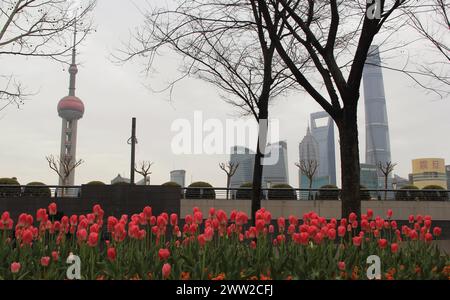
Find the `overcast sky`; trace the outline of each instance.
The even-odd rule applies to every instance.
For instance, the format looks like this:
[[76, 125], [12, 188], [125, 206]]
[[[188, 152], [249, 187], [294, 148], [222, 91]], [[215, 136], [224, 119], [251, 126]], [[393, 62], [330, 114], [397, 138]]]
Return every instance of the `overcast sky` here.
[[[151, 180], [152, 184], [161, 184], [169, 180], [169, 172], [174, 169], [187, 169], [187, 182], [202, 180], [217, 186], [225, 186], [225, 177], [218, 164], [227, 160], [228, 155], [173, 155], [171, 149], [171, 141], [175, 133], [171, 131], [171, 125], [178, 118], [193, 120], [194, 111], [203, 111], [204, 119], [215, 118], [223, 120], [234, 117], [237, 112], [235, 108], [223, 102], [215, 88], [201, 81], [189, 79], [181, 83], [174, 92], [171, 103], [166, 94], [154, 94], [146, 86], [149, 82], [155, 87], [162, 87], [165, 82], [158, 74], [151, 74], [150, 79], [140, 73], [141, 66], [137, 63], [118, 66], [112, 63], [109, 57], [129, 36], [129, 31], [141, 23], [142, 18], [131, 1], [115, 0], [100, 0], [95, 10], [94, 20], [98, 29], [78, 49], [79, 72], [77, 79], [77, 95], [85, 103], [85, 116], [79, 121], [78, 134], [77, 157], [86, 161], [76, 172], [76, 184], [83, 184], [95, 179], [109, 183], [117, 174], [129, 177], [130, 146], [126, 144], [130, 134], [131, 118], [136, 116], [138, 141], [136, 159], [153, 161]], [[16, 58], [11, 58], [1, 60], [2, 72], [15, 74], [30, 91], [39, 91], [19, 110], [11, 106], [0, 113], [0, 177], [17, 177], [20, 183], [25, 184], [31, 181], [41, 181], [47, 184], [57, 184], [57, 176], [48, 168], [45, 156], [51, 154], [59, 155], [61, 122], [56, 109], [59, 100], [68, 94], [69, 75], [62, 65], [49, 60]], [[392, 160], [398, 163], [395, 173], [405, 178], [411, 171], [411, 160], [420, 157], [441, 157], [450, 165], [450, 123], [449, 119], [450, 101], [425, 94], [403, 75], [384, 70], [385, 88], [390, 129]], [[290, 184], [298, 187], [298, 173], [294, 164], [298, 159], [298, 145], [306, 132], [309, 114], [322, 109], [308, 96], [300, 93], [278, 99], [271, 109], [272, 118], [279, 118], [281, 139], [287, 140]], [[362, 98], [359, 109], [360, 146], [362, 163], [365, 149], [364, 103]], [[168, 55], [157, 63], [165, 70], [175, 70], [177, 65], [176, 57]], [[340, 178], [339, 152], [336, 148], [337, 160], [338, 182]]]

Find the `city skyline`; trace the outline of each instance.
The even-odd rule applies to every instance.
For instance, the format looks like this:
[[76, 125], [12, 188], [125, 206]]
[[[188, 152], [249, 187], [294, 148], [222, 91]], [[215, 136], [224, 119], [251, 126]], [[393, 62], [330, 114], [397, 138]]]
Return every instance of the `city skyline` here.
[[[140, 23], [140, 14], [134, 11], [133, 5], [118, 1], [109, 1], [109, 10], [105, 10], [106, 3], [99, 3], [95, 18], [98, 25], [97, 32], [80, 45], [80, 75], [77, 79], [77, 94], [89, 101], [89, 109], [79, 125], [79, 132], [83, 134], [78, 140], [77, 156], [86, 162], [77, 171], [76, 185], [98, 179], [107, 182], [119, 172], [124, 176], [129, 175], [129, 147], [126, 143], [130, 134], [129, 124], [132, 116], [138, 117], [138, 133], [137, 160], [149, 159], [157, 161], [152, 176], [152, 183], [158, 184], [166, 182], [168, 172], [176, 168], [185, 168], [187, 182], [200, 180], [209, 181], [216, 186], [225, 185], [225, 179], [217, 164], [227, 159], [228, 155], [203, 156], [201, 164], [197, 155], [174, 156], [170, 154], [170, 141], [160, 142], [171, 136], [170, 125], [175, 119], [192, 115], [195, 110], [203, 109], [206, 116], [224, 119], [237, 113], [235, 108], [223, 102], [214, 88], [198, 80], [190, 79], [180, 85], [175, 91], [171, 103], [166, 95], [152, 93], [145, 87], [150, 83], [156, 90], [166, 79], [164, 74], [156, 73], [149, 79], [139, 75], [139, 67], [132, 65], [121, 67], [114, 65], [108, 57], [120, 46], [120, 42], [127, 39], [128, 28], [113, 21], [123, 17], [131, 27]], [[5, 72], [18, 72], [30, 91], [39, 91], [18, 111], [13, 106], [0, 113], [0, 120], [4, 128], [9, 127], [15, 129], [2, 132], [0, 170], [2, 177], [17, 177], [22, 184], [37, 180], [50, 184], [57, 184], [56, 176], [47, 166], [44, 156], [59, 151], [60, 121], [55, 114], [55, 105], [67, 83], [66, 68], [43, 59], [23, 61], [18, 58], [13, 58], [4, 64]], [[450, 129], [446, 118], [450, 103], [423, 92], [400, 74], [384, 71], [386, 97], [393, 100], [387, 103], [389, 114], [397, 118], [390, 123], [391, 149], [399, 165], [394, 172], [405, 178], [411, 171], [410, 163], [413, 158], [430, 156], [441, 157], [450, 162], [450, 142], [443, 138]], [[288, 160], [290, 184], [297, 187], [297, 168], [293, 165], [297, 161], [298, 145], [310, 112], [321, 110], [311, 99], [302, 94], [295, 94], [277, 100], [271, 109], [271, 116], [281, 120], [281, 140], [288, 140]], [[363, 96], [359, 108], [360, 149], [363, 157], [365, 145]], [[173, 59], [162, 59], [160, 65], [168, 69], [173, 69]], [[336, 152], [338, 186], [340, 175], [339, 151]], [[421, 117], [421, 125], [417, 124], [417, 117]], [[336, 147], [340, 146], [336, 137]], [[406, 107], [409, 113], [404, 113]]]

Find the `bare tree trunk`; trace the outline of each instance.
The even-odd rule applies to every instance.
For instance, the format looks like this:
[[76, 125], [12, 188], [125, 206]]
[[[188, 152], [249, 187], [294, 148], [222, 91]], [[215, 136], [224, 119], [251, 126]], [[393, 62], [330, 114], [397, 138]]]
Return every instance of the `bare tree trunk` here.
[[[261, 151], [258, 146], [257, 149], [255, 157], [253, 177], [252, 198], [251, 212], [252, 216], [252, 222], [254, 226], [256, 221], [255, 217], [257, 212], [261, 207], [261, 199], [262, 193], [261, 188], [262, 182], [263, 166], [261, 162], [263, 157]], [[258, 138], [258, 145], [260, 141]]]
[[387, 200], [387, 196], [388, 182], [388, 178], [389, 174], [386, 174], [385, 177], [385, 189], [384, 198], [385, 202]]
[[341, 167], [342, 189], [341, 197], [342, 217], [347, 217], [352, 212], [360, 216], [361, 212], [360, 189], [360, 171], [359, 148], [358, 132], [356, 110], [358, 109], [356, 104], [352, 107], [346, 107], [342, 112], [342, 118], [338, 123], [337, 121], [339, 131], [340, 141]]
[[227, 187], [226, 196], [226, 200], [229, 200], [229, 195], [230, 183], [231, 177], [229, 176], [227, 176]]

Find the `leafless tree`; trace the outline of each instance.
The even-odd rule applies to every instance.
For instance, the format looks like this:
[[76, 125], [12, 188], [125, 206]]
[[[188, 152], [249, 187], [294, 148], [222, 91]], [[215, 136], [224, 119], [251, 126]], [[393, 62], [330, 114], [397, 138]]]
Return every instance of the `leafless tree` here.
[[[46, 156], [46, 158], [50, 169], [54, 171], [57, 174], [61, 181], [63, 186], [67, 186], [67, 181], [70, 176], [74, 170], [82, 164], [85, 162], [81, 159], [77, 160], [79, 161], [73, 161], [72, 157], [66, 156], [65, 158], [61, 159], [60, 157], [56, 157], [52, 155]], [[64, 188], [62, 191], [62, 195], [64, 195]]]
[[[283, 95], [294, 87], [295, 80], [276, 53], [274, 45], [262, 26], [261, 14], [256, 14], [247, 0], [230, 1], [226, 0], [176, 0], [175, 8], [158, 8], [145, 12], [145, 23], [135, 34], [132, 41], [118, 57], [120, 62], [124, 62], [137, 58], [145, 59], [145, 72], [152, 70], [154, 60], [160, 52], [170, 50], [178, 55], [181, 59], [179, 76], [168, 84], [166, 91], [170, 91], [171, 95], [174, 87], [181, 80], [188, 77], [198, 78], [207, 82], [218, 88], [223, 99], [228, 103], [240, 109], [243, 115], [253, 116], [257, 122], [263, 122], [269, 119], [269, 102], [278, 96]], [[260, 130], [253, 174], [252, 217], [260, 207], [263, 166], [261, 162], [264, 150], [258, 146], [265, 147], [267, 138], [267, 132]], [[282, 18], [274, 16], [275, 23], [281, 28], [276, 35], [283, 36]], [[306, 64], [309, 60], [309, 56], [305, 55], [294, 58], [298, 64]]]
[[385, 162], [384, 163], [380, 161], [379, 163], [378, 161], [378, 168], [383, 175], [384, 179], [384, 190], [385, 188], [384, 199], [386, 202], [387, 198], [387, 191], [386, 191], [388, 188], [388, 179], [390, 175], [393, 171], [397, 165], [397, 163], [392, 163], [391, 161]]
[[155, 163], [147, 161], [141, 161], [139, 165], [135, 165], [135, 170], [136, 172], [144, 177], [144, 185], [148, 185], [150, 184], [150, 180], [149, 175], [153, 174], [152, 173], [150, 170], [151, 166]]
[[[89, 19], [89, 14], [94, 8], [96, 0], [77, 1], [55, 0], [1, 0], [0, 5], [0, 60], [15, 56], [24, 57], [40, 57], [49, 58], [65, 64], [70, 53], [71, 47], [70, 39], [72, 35], [71, 32], [76, 23], [82, 36], [78, 43], [82, 42], [88, 33], [92, 31], [92, 24]], [[0, 111], [11, 105], [20, 106], [32, 94], [25, 91], [23, 84], [18, 81], [13, 74], [0, 74]]]
[[[269, 33], [271, 40], [275, 45], [278, 53], [295, 77], [298, 83], [334, 120], [337, 125], [339, 132], [341, 159], [342, 197], [342, 215], [347, 217], [350, 212], [361, 213], [360, 191], [360, 171], [357, 111], [360, 95], [360, 89], [364, 67], [372, 45], [377, 44], [381, 46], [384, 53], [398, 51], [402, 58], [406, 58], [406, 63], [401, 66], [383, 64], [383, 68], [403, 73], [413, 80], [415, 84], [427, 90], [430, 86], [424, 81], [434, 79], [445, 79], [449, 64], [434, 66], [435, 75], [415, 69], [409, 69], [414, 65], [410, 62], [407, 50], [416, 51], [416, 47], [420, 47], [420, 42], [408, 25], [410, 14], [429, 16], [430, 6], [433, 0], [393, 0], [389, 1], [381, 0], [370, 1], [362, 0], [348, 0], [343, 1], [333, 0], [320, 1], [308, 0], [249, 0], [259, 14], [263, 16], [263, 26]], [[306, 69], [292, 59], [304, 53], [309, 54], [314, 65]], [[448, 94], [449, 90], [445, 80], [438, 80], [443, 88], [433, 88], [432, 91], [443, 97]], [[288, 30], [284, 36], [279, 37], [280, 23]], [[274, 16], [282, 19], [281, 23]], [[415, 56], [414, 63], [418, 63]]]
[[229, 197], [229, 191], [232, 175], [233, 177], [239, 167], [239, 163], [237, 162], [230, 161], [227, 163], [220, 163], [219, 165], [220, 169], [224, 171], [226, 173], [227, 177], [227, 185], [226, 198], [228, 201]]
[[316, 172], [319, 166], [319, 163], [315, 160], [306, 160], [302, 159], [299, 163], [294, 164], [300, 169], [301, 174], [305, 175], [308, 180], [309, 184], [309, 188], [308, 199], [312, 198], [311, 197], [311, 192], [313, 180], [316, 174]]

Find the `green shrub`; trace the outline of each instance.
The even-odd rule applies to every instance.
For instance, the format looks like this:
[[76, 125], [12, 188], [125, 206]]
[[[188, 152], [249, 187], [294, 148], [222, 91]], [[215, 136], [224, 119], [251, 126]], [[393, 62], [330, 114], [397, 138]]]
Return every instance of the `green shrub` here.
[[31, 182], [29, 183], [28, 183], [24, 190], [24, 196], [35, 197], [43, 197], [50, 198], [51, 196], [51, 192], [50, 188], [45, 185], [44, 183], [40, 182]]
[[340, 194], [340, 192], [337, 186], [333, 185], [329, 184], [331, 185], [325, 185], [321, 187], [317, 195], [317, 200], [339, 200]]
[[215, 199], [216, 195], [212, 185], [206, 182], [195, 182], [191, 184], [190, 184], [187, 189], [185, 194], [185, 198], [188, 199]]
[[449, 196], [447, 191], [441, 186], [437, 185], [427, 185], [429, 186], [425, 186], [422, 190], [422, 194], [423, 200], [428, 201], [447, 201], [449, 200]]
[[369, 191], [365, 186], [361, 185], [360, 186], [360, 195], [361, 201], [364, 201], [371, 200], [371, 196]]
[[274, 184], [269, 191], [268, 195], [268, 199], [271, 200], [297, 200], [297, 196], [295, 191], [294, 190], [290, 185], [286, 184]]
[[240, 188], [242, 188], [243, 189], [238, 189], [236, 193], [236, 199], [241, 200], [248, 200], [252, 198], [252, 189], [253, 185], [252, 182], [249, 182], [241, 184]]
[[0, 178], [0, 185], [5, 185], [5, 187], [0, 187], [0, 197], [15, 197], [20, 196], [21, 190], [20, 185], [16, 178]]
[[89, 182], [85, 185], [105, 185], [105, 183], [101, 181], [92, 181], [90, 182]]
[[418, 198], [420, 198], [422, 193], [421, 192], [417, 186], [413, 185], [406, 185], [396, 191], [395, 196], [395, 200], [400, 201], [414, 201]]
[[170, 181], [168, 182], [167, 182], [163, 184], [162, 185], [162, 186], [169, 187], [181, 187], [178, 183]]

